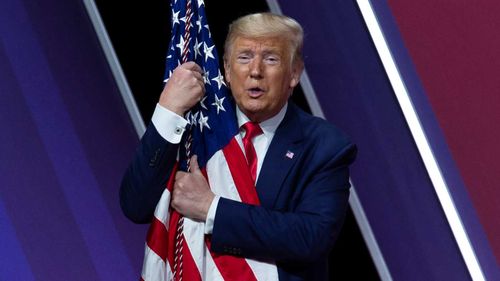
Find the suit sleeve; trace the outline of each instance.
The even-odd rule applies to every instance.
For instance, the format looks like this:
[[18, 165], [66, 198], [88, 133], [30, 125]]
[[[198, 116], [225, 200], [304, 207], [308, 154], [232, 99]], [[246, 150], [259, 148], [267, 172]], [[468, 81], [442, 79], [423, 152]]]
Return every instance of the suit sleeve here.
[[175, 163], [179, 144], [173, 144], [165, 140], [158, 132], [151, 122], [142, 138], [139, 146], [136, 151], [134, 158], [132, 162], [126, 171], [122, 180], [119, 197], [122, 210], [129, 219], [136, 223], [150, 223], [153, 217], [155, 208], [164, 190]]
[[291, 261], [314, 261], [327, 255], [340, 231], [348, 205], [349, 189], [349, 166], [354, 160], [356, 153], [356, 147], [349, 143], [343, 147], [340, 151], [321, 164], [311, 177], [298, 199], [296, 206], [291, 211], [279, 211], [221, 198], [218, 205], [212, 238], [212, 250], [219, 253], [229, 254], [259, 259], [271, 259], [284, 262]]

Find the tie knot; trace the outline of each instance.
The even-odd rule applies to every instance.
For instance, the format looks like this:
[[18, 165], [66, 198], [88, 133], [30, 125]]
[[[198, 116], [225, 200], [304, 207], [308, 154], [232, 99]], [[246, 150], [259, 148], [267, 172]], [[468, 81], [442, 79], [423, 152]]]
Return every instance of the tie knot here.
[[254, 122], [247, 122], [242, 126], [246, 133], [244, 138], [250, 140], [259, 135], [263, 133], [262, 130], [258, 124]]

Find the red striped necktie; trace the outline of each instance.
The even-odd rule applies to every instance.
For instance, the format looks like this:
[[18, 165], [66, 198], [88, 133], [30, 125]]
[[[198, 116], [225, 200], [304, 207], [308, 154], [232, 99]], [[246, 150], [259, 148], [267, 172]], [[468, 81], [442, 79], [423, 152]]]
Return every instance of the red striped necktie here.
[[247, 122], [242, 126], [246, 133], [243, 139], [243, 143], [248, 164], [252, 178], [254, 184], [256, 180], [257, 162], [257, 157], [255, 149], [252, 142], [253, 138], [263, 133], [260, 127], [257, 123], [251, 122]]

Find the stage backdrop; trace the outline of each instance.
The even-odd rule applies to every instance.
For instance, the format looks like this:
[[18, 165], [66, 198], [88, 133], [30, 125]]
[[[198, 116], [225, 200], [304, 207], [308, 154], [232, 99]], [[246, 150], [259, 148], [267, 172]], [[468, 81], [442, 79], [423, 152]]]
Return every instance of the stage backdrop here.
[[[0, 280], [137, 280], [141, 263], [146, 227], [130, 224], [119, 211], [118, 192], [121, 176], [137, 145], [137, 133], [127, 111], [83, 3], [78, 1], [48, 0], [39, 3], [26, 0], [1, 0], [0, 6], [0, 192]], [[359, 157], [352, 170], [352, 180], [374, 238], [391, 280], [470, 280], [470, 276], [426, 169], [355, 1], [335, 0], [278, 0], [283, 12], [296, 18], [304, 25], [306, 33], [306, 68], [325, 117], [349, 133], [359, 148]], [[493, 127], [499, 120], [498, 80], [495, 75], [500, 64], [495, 52], [499, 44], [497, 33], [499, 5], [492, 1], [460, 3], [452, 7], [445, 1], [398, 2], [372, 1], [385, 34], [432, 146], [485, 275], [490, 280], [499, 280], [498, 266], [494, 258], [499, 256], [498, 207], [498, 166], [495, 161], [499, 151], [495, 144], [499, 132]]]

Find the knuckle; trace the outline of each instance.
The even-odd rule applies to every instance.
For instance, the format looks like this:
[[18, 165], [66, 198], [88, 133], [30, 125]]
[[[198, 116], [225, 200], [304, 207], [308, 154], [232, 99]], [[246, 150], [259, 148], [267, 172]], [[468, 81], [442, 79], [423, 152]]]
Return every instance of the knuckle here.
[[171, 205], [174, 209], [176, 209], [178, 208], [178, 204], [176, 199], [172, 199], [171, 202], [170, 206]]
[[178, 187], [173, 191], [176, 192], [178, 192], [176, 193], [180, 192], [180, 188], [181, 190], [184, 186], [184, 185], [183, 181], [180, 181], [176, 183], [176, 187]]
[[199, 83], [197, 83], [197, 88], [200, 93], [204, 93], [205, 89], [204, 85], [203, 85]]
[[172, 199], [175, 203], [176, 202], [179, 200], [180, 192], [179, 190], [175, 189], [173, 190]]

